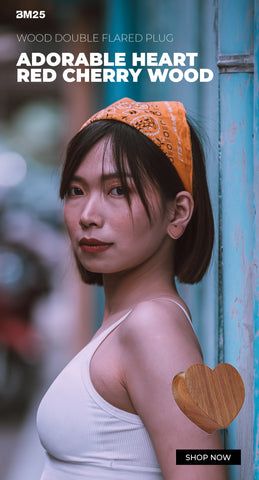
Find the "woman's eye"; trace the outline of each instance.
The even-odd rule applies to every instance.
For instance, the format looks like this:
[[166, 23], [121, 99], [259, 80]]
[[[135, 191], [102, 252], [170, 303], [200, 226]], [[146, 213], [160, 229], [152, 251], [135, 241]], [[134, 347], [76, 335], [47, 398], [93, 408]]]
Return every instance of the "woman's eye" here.
[[71, 187], [69, 190], [68, 194], [71, 196], [76, 196], [83, 195], [83, 192], [81, 188], [77, 187]]
[[124, 196], [126, 194], [126, 190], [125, 188], [121, 186], [118, 186], [111, 189], [110, 194], [112, 194], [114, 196]]

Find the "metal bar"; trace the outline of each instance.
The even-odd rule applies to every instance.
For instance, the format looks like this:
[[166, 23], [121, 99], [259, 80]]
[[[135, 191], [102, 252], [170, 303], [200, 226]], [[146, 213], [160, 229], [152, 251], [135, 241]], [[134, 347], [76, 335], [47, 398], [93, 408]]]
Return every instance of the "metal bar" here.
[[[220, 136], [221, 132], [219, 128], [218, 137], [218, 162], [219, 167], [218, 180], [218, 363], [224, 362], [224, 321], [223, 298], [223, 252], [222, 229], [222, 172], [221, 153], [221, 149]], [[218, 96], [219, 110], [218, 114], [219, 118], [219, 125], [221, 125], [220, 104], [220, 87], [219, 89]]]
[[254, 73], [254, 54], [248, 55], [243, 55], [235, 54], [233, 55], [219, 55], [217, 65], [219, 69], [219, 74], [232, 73], [239, 73], [243, 72], [248, 73]]

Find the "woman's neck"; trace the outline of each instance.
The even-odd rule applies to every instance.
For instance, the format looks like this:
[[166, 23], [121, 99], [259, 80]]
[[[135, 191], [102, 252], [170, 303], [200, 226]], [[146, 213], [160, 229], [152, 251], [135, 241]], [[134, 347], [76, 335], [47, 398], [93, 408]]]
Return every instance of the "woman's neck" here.
[[163, 296], [177, 296], [177, 294], [172, 267], [172, 262], [168, 261], [168, 255], [166, 259], [161, 258], [158, 252], [158, 258], [153, 258], [146, 262], [130, 270], [125, 271], [112, 274], [104, 275], [103, 280], [105, 295], [105, 304], [104, 321], [110, 316], [116, 313], [130, 308], [141, 301]]

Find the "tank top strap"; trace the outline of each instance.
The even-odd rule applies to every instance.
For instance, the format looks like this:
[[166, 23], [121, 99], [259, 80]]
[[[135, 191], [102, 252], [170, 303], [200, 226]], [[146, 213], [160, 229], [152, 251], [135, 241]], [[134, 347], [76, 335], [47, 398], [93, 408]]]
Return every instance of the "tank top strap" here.
[[102, 332], [95, 338], [91, 341], [89, 345], [93, 345], [94, 351], [98, 348], [98, 347], [113, 330], [125, 320], [132, 311], [132, 309], [130, 309], [127, 313], [123, 315], [120, 319], [115, 322]]
[[152, 299], [153, 300], [167, 300], [175, 304], [183, 311], [189, 322], [192, 328], [194, 329], [192, 321], [190, 316], [186, 310], [180, 303], [173, 299], [169, 297], [157, 297]]
[[[118, 320], [109, 327], [102, 332], [87, 345], [92, 345], [94, 350], [92, 351], [95, 351], [98, 347], [113, 330], [121, 323], [125, 320], [132, 311], [134, 309], [131, 309]], [[166, 300], [171, 302], [177, 305], [183, 312], [187, 318], [190, 324], [194, 331], [194, 329], [193, 324], [190, 316], [186, 310], [180, 303], [173, 299], [169, 297], [156, 297], [150, 300]]]

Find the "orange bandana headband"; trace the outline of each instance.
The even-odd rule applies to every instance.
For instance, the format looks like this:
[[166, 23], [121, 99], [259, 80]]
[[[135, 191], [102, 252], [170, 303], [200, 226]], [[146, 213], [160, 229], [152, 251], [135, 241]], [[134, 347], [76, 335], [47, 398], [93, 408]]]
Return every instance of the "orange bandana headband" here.
[[128, 98], [123, 98], [93, 115], [83, 125], [81, 129], [98, 120], [109, 119], [117, 120], [127, 124], [137, 129], [155, 143], [166, 155], [174, 166], [183, 183], [184, 187], [188, 192], [192, 193], [192, 173], [193, 169], [191, 139], [189, 126], [186, 120], [186, 112], [182, 103], [171, 101], [145, 102], [136, 102]]

